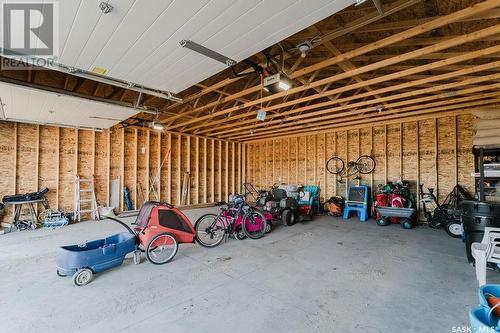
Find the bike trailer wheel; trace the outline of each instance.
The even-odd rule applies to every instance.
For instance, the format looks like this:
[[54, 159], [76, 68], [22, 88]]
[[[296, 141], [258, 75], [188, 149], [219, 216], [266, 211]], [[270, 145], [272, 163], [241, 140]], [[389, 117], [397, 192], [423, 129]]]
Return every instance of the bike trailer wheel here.
[[152, 263], [158, 265], [165, 264], [171, 261], [175, 256], [178, 250], [178, 243], [174, 236], [169, 233], [160, 233], [152, 238], [148, 244], [146, 248], [146, 255], [148, 260]]

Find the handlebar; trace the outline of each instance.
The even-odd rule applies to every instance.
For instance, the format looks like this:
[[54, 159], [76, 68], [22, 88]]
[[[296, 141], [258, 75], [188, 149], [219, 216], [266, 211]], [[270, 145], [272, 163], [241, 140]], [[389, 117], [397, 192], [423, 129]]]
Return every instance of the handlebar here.
[[107, 216], [102, 220], [109, 219], [120, 224], [127, 229], [127, 231], [134, 235], [136, 235], [136, 234], [128, 225], [121, 221], [117, 219], [112, 217]]

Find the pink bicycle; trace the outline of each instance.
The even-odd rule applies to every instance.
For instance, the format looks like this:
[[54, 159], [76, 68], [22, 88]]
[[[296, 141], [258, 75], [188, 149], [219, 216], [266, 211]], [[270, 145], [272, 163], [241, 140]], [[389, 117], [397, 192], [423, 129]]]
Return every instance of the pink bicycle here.
[[268, 221], [272, 220], [272, 216], [267, 216], [256, 208], [250, 207], [240, 195], [235, 195], [232, 202], [226, 207], [221, 207], [219, 214], [208, 213], [202, 216], [195, 222], [195, 233], [197, 242], [204, 247], [215, 247], [221, 244], [223, 240], [229, 236], [233, 236], [240, 240], [247, 238], [256, 239], [262, 238], [266, 232], [270, 232], [271, 225]]

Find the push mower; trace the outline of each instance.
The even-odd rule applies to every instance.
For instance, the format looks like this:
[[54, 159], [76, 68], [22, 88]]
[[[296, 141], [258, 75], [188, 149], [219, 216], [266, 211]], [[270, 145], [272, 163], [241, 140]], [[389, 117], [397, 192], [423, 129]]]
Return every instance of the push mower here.
[[93, 274], [107, 270], [122, 264], [125, 256], [129, 253], [134, 253], [134, 263], [139, 265], [141, 252], [145, 251], [147, 259], [152, 263], [159, 265], [170, 262], [175, 256], [178, 250], [178, 243], [194, 243], [195, 237], [195, 231], [189, 219], [179, 210], [168, 203], [152, 202], [146, 202], [142, 207], [136, 220], [133, 224], [133, 229], [118, 219], [107, 217], [125, 227], [129, 231], [116, 234], [106, 238], [77, 245], [64, 246], [59, 249], [57, 255], [57, 275], [62, 276], [72, 276], [75, 285], [80, 286], [88, 284], [93, 279]]
[[434, 188], [427, 188], [428, 192], [426, 194], [423, 189], [424, 184], [419, 184], [420, 196], [425, 217], [430, 227], [438, 229], [443, 226], [448, 235], [454, 238], [462, 238], [463, 229], [461, 221], [461, 211], [459, 207], [463, 200], [472, 200], [473, 198], [466, 190], [457, 184], [444, 200], [443, 204], [439, 203], [438, 199], [434, 193]]

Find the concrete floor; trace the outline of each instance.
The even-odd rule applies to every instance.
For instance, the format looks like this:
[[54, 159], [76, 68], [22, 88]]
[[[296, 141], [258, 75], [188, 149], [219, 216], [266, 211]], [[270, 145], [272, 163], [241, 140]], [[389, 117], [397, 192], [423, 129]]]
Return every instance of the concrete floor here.
[[[1, 332], [151, 332], [155, 331], [182, 332], [370, 332], [451, 332], [454, 326], [468, 325], [468, 308], [478, 303], [474, 270], [466, 261], [463, 242], [446, 236], [444, 231], [423, 227], [408, 231], [397, 226], [379, 227], [372, 221], [363, 224], [353, 218], [347, 223], [340, 219], [325, 216], [287, 228], [279, 226], [263, 239], [239, 241], [232, 239], [215, 249], [205, 249], [198, 245], [182, 245], [174, 261], [164, 266], [155, 266], [145, 261], [135, 266], [129, 257], [122, 266], [97, 275], [86, 287], [74, 287], [70, 278], [59, 278], [55, 271], [56, 247], [99, 238], [123, 230], [118, 224], [108, 221], [78, 223], [62, 229], [14, 233], [0, 236], [0, 308], [3, 313], [0, 328]], [[185, 212], [193, 221], [208, 209], [199, 209]], [[489, 281], [500, 281], [499, 274], [489, 272]]]

